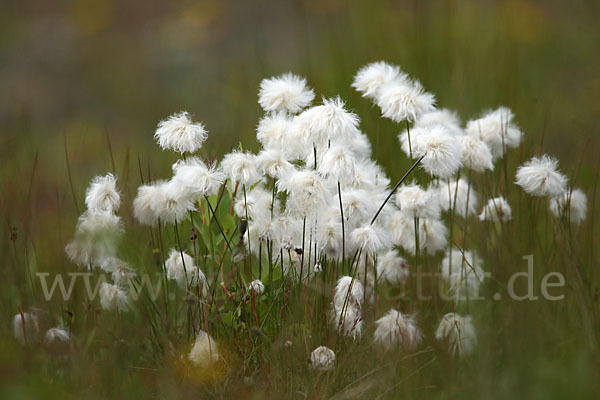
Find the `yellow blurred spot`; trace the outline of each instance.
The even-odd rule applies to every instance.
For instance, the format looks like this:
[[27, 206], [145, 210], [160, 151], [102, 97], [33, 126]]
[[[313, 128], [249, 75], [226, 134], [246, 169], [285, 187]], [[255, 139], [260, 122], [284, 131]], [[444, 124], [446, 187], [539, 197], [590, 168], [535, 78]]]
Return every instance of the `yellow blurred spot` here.
[[156, 248], [154, 248], [153, 250], [152, 248], [152, 253], [155, 254], [156, 254], [160, 253], [160, 249]]
[[536, 43], [543, 39], [548, 29], [548, 17], [538, 6], [526, 0], [505, 0], [502, 4], [501, 9], [506, 23], [505, 28], [510, 36], [515, 40], [530, 43]]
[[111, 16], [112, 10], [112, 0], [72, 0], [69, 7], [69, 16], [73, 23], [80, 33], [87, 35], [92, 35], [102, 30], [107, 26]]

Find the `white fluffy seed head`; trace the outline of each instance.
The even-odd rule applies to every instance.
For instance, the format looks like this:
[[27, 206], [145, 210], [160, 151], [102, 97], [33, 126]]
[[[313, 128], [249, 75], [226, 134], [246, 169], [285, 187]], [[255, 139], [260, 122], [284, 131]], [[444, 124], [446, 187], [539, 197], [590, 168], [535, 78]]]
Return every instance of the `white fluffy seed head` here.
[[571, 191], [567, 191], [560, 195], [551, 199], [549, 207], [550, 211], [557, 217], [565, 217], [572, 223], [578, 224], [585, 220], [587, 212], [587, 198], [585, 193], [579, 189], [575, 189]]
[[379, 97], [381, 89], [384, 85], [393, 82], [399, 82], [406, 81], [407, 77], [406, 74], [402, 73], [399, 67], [385, 62], [375, 62], [367, 65], [360, 69], [354, 77], [354, 81], [352, 85], [358, 92], [362, 93], [363, 97], [375, 100]]
[[456, 302], [465, 301], [479, 296], [479, 287], [486, 277], [484, 271], [481, 266], [482, 262], [474, 251], [464, 251], [454, 250], [443, 259], [441, 267], [442, 277], [448, 285], [449, 289], [447, 294], [452, 296]]
[[261, 280], [256, 279], [251, 282], [250, 283], [248, 287], [248, 291], [255, 293], [256, 295], [260, 295], [264, 293], [265, 288], [264, 285]]
[[390, 250], [377, 256], [377, 275], [379, 279], [382, 279], [393, 285], [399, 284], [405, 281], [410, 274], [406, 260], [398, 255], [398, 253], [394, 250]]
[[[221, 172], [215, 163], [207, 165], [198, 158], [191, 158], [179, 165], [175, 169], [172, 181], [179, 183], [184, 188], [188, 191], [188, 194], [198, 196], [210, 196], [216, 194], [226, 178], [225, 174]], [[173, 190], [172, 186], [170, 189]]]
[[137, 195], [133, 202], [134, 216], [139, 222], [145, 225], [154, 225], [158, 219], [158, 215], [155, 213], [153, 205], [157, 198], [161, 189], [160, 182], [157, 182], [152, 184], [139, 186]]
[[284, 111], [293, 114], [297, 113], [310, 104], [314, 98], [314, 93], [312, 89], [307, 87], [305, 79], [287, 72], [286, 74], [268, 79], [264, 79], [260, 84], [259, 97], [259, 103], [265, 111], [272, 112]]
[[438, 192], [432, 188], [428, 189], [423, 189], [418, 184], [413, 183], [401, 186], [398, 190], [395, 196], [395, 202], [400, 211], [411, 217], [426, 218], [437, 218], [440, 214], [440, 205]]
[[260, 179], [256, 164], [256, 156], [250, 153], [238, 151], [234, 151], [226, 155], [225, 155], [221, 163], [222, 169], [225, 175], [231, 179], [232, 184], [238, 182], [242, 185], [251, 185]]
[[431, 175], [440, 178], [448, 178], [455, 174], [462, 165], [462, 153], [456, 138], [448, 134], [447, 129], [440, 125], [429, 128], [427, 133], [417, 135], [412, 142], [413, 155], [418, 158], [423, 156], [422, 167]]
[[318, 165], [318, 170], [322, 175], [344, 183], [352, 181], [355, 175], [355, 163], [354, 154], [350, 151], [348, 147], [341, 144], [334, 144], [323, 153]]
[[172, 150], [181, 153], [193, 153], [200, 149], [207, 137], [207, 133], [203, 124], [199, 123], [193, 123], [188, 113], [184, 111], [173, 115], [160, 122], [154, 136], [160, 146], [165, 150]]
[[483, 172], [487, 170], [493, 171], [494, 167], [492, 154], [487, 144], [477, 136], [473, 135], [462, 135], [456, 137], [462, 153], [462, 164], [467, 168], [471, 169], [476, 172]]
[[512, 209], [503, 196], [495, 198], [490, 199], [484, 207], [478, 218], [482, 221], [491, 221], [495, 222], [499, 221], [504, 222], [508, 221], [512, 219]]
[[435, 95], [426, 92], [418, 81], [394, 81], [382, 86], [377, 100], [377, 104], [380, 108], [384, 117], [389, 118], [398, 123], [406, 120], [410, 122], [414, 121], [420, 116], [425, 113], [435, 109]]
[[458, 181], [454, 180], [449, 182], [441, 181], [439, 182], [438, 187], [439, 199], [442, 209], [447, 210], [452, 210], [456, 213], [464, 218], [475, 213], [478, 206], [478, 197], [472, 186], [465, 179], [459, 179]]
[[267, 115], [260, 120], [257, 129], [257, 139], [265, 149], [277, 149], [285, 152], [288, 147], [293, 147], [290, 138], [289, 131], [294, 121], [285, 112], [279, 112], [277, 113], [272, 113]]
[[388, 233], [374, 224], [372, 225], [367, 223], [352, 230], [350, 234], [350, 240], [355, 249], [361, 248], [367, 254], [375, 254], [383, 250], [388, 249], [391, 245], [391, 239]]
[[54, 327], [47, 330], [44, 336], [44, 344], [49, 345], [57, 342], [70, 343], [70, 335], [68, 331], [62, 328], [58, 327]]
[[15, 337], [22, 345], [36, 343], [40, 338], [40, 325], [39, 318], [34, 313], [24, 312], [15, 315], [13, 319], [13, 332]]
[[454, 136], [462, 136], [464, 133], [461, 127], [461, 122], [456, 112], [446, 109], [437, 109], [423, 114], [415, 121], [414, 128], [423, 128], [440, 125], [447, 129], [450, 134]]
[[335, 363], [336, 355], [332, 350], [325, 346], [319, 346], [311, 353], [309, 362], [310, 368], [316, 371], [332, 371], [335, 367]]
[[345, 109], [345, 104], [339, 96], [334, 98], [324, 98], [322, 104], [311, 108], [307, 110], [298, 116], [297, 127], [303, 128], [303, 134], [304, 144], [309, 147], [315, 146], [327, 146], [330, 141], [345, 142], [356, 136], [359, 132], [359, 119], [357, 115]]
[[441, 342], [445, 342], [448, 346], [449, 352], [455, 356], [462, 357], [470, 355], [473, 351], [477, 343], [477, 337], [475, 328], [472, 322], [472, 318], [468, 315], [464, 316], [454, 313], [447, 313], [442, 319], [436, 331], [436, 339]]
[[293, 172], [277, 181], [278, 188], [288, 193], [286, 208], [293, 215], [302, 216], [311, 215], [317, 212], [320, 207], [324, 205], [329, 197], [329, 192], [324, 180], [316, 171], [310, 170], [302, 170]]
[[336, 309], [341, 309], [349, 306], [355, 308], [360, 308], [364, 298], [364, 289], [363, 285], [360, 281], [349, 276], [342, 276], [337, 282], [333, 302]]
[[513, 123], [514, 115], [511, 110], [505, 107], [501, 107], [487, 113], [480, 118], [468, 122], [465, 131], [468, 134], [479, 138], [487, 144], [494, 160], [503, 156], [508, 148], [514, 148], [519, 146], [522, 137], [522, 133], [518, 127]]
[[193, 258], [185, 252], [181, 252], [175, 249], [171, 249], [169, 256], [165, 262], [165, 266], [167, 274], [167, 279], [175, 280], [178, 286], [183, 289], [190, 287], [196, 286], [199, 281], [202, 286], [203, 292], [205, 295], [208, 288], [204, 273], [196, 266]]
[[374, 342], [379, 345], [383, 346], [386, 350], [401, 349], [405, 351], [414, 351], [422, 340], [422, 335], [418, 328], [415, 316], [403, 314], [392, 308], [382, 317], [375, 322], [376, 328], [374, 335]]
[[104, 282], [101, 286], [99, 290], [100, 302], [101, 306], [104, 310], [111, 311], [127, 312], [130, 308], [130, 300], [126, 292], [120, 288], [116, 285]]
[[286, 158], [284, 154], [280, 149], [270, 148], [261, 151], [257, 156], [256, 161], [258, 169], [262, 174], [270, 176], [274, 178], [279, 179], [289, 174], [294, 171], [294, 167]]
[[204, 330], [199, 330], [197, 334], [196, 339], [192, 348], [188, 355], [188, 359], [197, 367], [204, 368], [208, 368], [215, 364], [220, 359], [217, 342], [208, 334]]
[[516, 184], [522, 187], [528, 193], [535, 196], [544, 196], [555, 197], [560, 195], [565, 192], [568, 180], [567, 177], [558, 171], [558, 160], [547, 155], [544, 155], [540, 158], [535, 157], [530, 160], [518, 168], [516, 174]]
[[117, 212], [120, 206], [120, 195], [116, 187], [116, 182], [117, 178], [112, 174], [110, 173], [104, 176], [97, 176], [92, 181], [86, 192], [85, 202], [88, 210], [95, 211], [104, 211]]

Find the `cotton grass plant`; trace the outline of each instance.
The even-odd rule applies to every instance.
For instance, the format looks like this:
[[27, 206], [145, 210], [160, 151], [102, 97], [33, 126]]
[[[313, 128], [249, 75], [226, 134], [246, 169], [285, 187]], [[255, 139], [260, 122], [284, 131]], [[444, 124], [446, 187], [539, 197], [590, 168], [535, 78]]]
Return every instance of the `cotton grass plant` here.
[[[436, 108], [435, 96], [397, 66], [378, 61], [359, 70], [352, 86], [398, 126], [398, 158], [402, 149], [412, 166], [407, 170], [386, 172], [372, 157], [370, 139], [376, 132], [362, 133], [360, 118], [340, 96], [316, 98], [306, 79], [289, 73], [262, 81], [258, 101], [265, 114], [257, 123], [256, 137], [262, 148], [254, 154], [240, 145], [218, 160], [204, 158], [202, 147], [209, 133], [189, 112], [179, 112], [160, 122], [153, 137], [162, 150], [173, 153], [172, 166], [150, 174], [139, 168], [140, 185], [131, 198], [121, 199], [124, 190], [113, 173], [95, 176], [86, 192], [86, 207], [65, 250], [74, 270], [88, 271], [100, 281], [99, 300], [89, 299], [88, 306], [99, 305], [99, 313], [149, 327], [144, 346], [148, 368], [167, 368], [185, 385], [214, 395], [231, 393], [252, 382], [262, 394], [273, 389], [258, 386], [271, 377], [290, 380], [279, 389], [282, 396], [293, 394], [297, 386], [311, 393], [328, 395], [361, 382], [352, 363], [358, 354], [395, 372], [399, 364], [417, 373], [440, 359], [444, 369], [465, 367], [460, 360], [478, 356], [478, 330], [486, 331], [486, 314], [476, 299], [506, 280], [505, 272], [491, 269], [486, 255], [507, 251], [507, 237], [526, 206], [534, 214], [536, 202], [547, 201], [546, 212], [557, 218], [545, 229], [553, 229], [557, 239], [572, 241], [572, 226], [586, 221], [587, 197], [583, 189], [573, 189], [554, 158], [543, 155], [521, 164], [512, 183], [507, 159], [522, 143], [524, 133], [517, 127], [515, 114], [503, 106], [463, 123], [453, 111]], [[56, 327], [42, 332], [41, 316], [33, 310], [14, 315], [14, 335], [23, 346], [68, 342], [85, 332]], [[136, 245], [123, 252], [129, 229], [138, 232]], [[146, 286], [145, 276], [157, 277], [158, 297]], [[482, 246], [474, 234], [485, 230], [492, 227]], [[297, 370], [273, 371], [278, 366], [290, 365], [292, 359]], [[121, 217], [124, 199], [133, 218]], [[61, 346], [61, 356], [70, 356], [71, 346]], [[552, 243], [546, 234], [543, 255]], [[435, 277], [421, 282], [422, 273]], [[370, 393], [389, 393], [369, 387]]]

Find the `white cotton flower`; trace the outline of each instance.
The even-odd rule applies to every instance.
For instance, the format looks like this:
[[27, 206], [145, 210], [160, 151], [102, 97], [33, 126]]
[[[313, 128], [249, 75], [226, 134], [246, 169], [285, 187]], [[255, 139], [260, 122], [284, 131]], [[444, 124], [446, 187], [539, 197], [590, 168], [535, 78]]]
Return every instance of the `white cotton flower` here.
[[319, 346], [311, 353], [309, 362], [311, 369], [318, 371], [332, 371], [335, 367], [335, 361], [336, 357], [334, 352], [326, 346]]
[[172, 150], [181, 153], [193, 153], [200, 149], [207, 137], [207, 133], [203, 124], [199, 123], [193, 123], [187, 111], [171, 115], [169, 118], [160, 122], [154, 136], [160, 146], [165, 150]]
[[207, 165], [197, 158], [191, 158], [176, 169], [173, 180], [181, 184], [192, 193], [199, 196], [210, 196], [216, 194], [227, 177], [217, 168], [216, 163]]
[[395, 250], [390, 250], [377, 256], [377, 275], [378, 279], [382, 279], [393, 285], [399, 284], [405, 281], [408, 277], [410, 273], [408, 267], [407, 261], [403, 258], [399, 256]]
[[354, 177], [355, 162], [353, 153], [349, 150], [347, 146], [340, 144], [334, 144], [323, 153], [318, 164], [318, 170], [323, 176], [330, 177], [336, 181], [345, 182], [351, 181]]
[[460, 357], [467, 356], [472, 353], [477, 343], [477, 337], [475, 328], [472, 322], [472, 318], [468, 315], [464, 316], [454, 313], [447, 313], [442, 319], [436, 331], [436, 339], [441, 342], [446, 342], [449, 350], [451, 354]]
[[13, 330], [15, 338], [23, 345], [33, 343], [39, 341], [40, 331], [40, 324], [37, 316], [32, 313], [24, 312], [15, 315], [13, 319]]
[[261, 280], [256, 279], [256, 280], [251, 281], [248, 287], [248, 291], [252, 292], [258, 295], [259, 295], [263, 294], [265, 289], [264, 285]]
[[288, 193], [286, 208], [289, 212], [295, 215], [304, 216], [313, 214], [329, 199], [329, 194], [324, 179], [313, 170], [304, 170], [300, 171], [295, 171], [277, 181], [277, 187]]
[[360, 132], [355, 135], [347, 142], [347, 146], [357, 159], [370, 159], [372, 152], [371, 144], [366, 134]]
[[247, 217], [253, 220], [258, 220], [270, 217], [271, 210], [273, 202], [272, 201], [272, 193], [267, 191], [258, 185], [257, 187], [247, 192], [245, 198], [243, 193], [238, 193], [234, 205], [234, 209], [237, 215], [241, 217]]
[[[410, 129], [410, 143], [409, 141], [408, 130], [404, 130], [398, 135], [398, 139], [400, 143], [402, 151], [406, 154], [407, 157], [418, 158], [414, 153], [415, 139], [419, 136], [429, 133], [433, 126], [426, 125], [428, 126], [416, 126]], [[411, 155], [411, 149], [413, 153]], [[439, 124], [435, 126], [440, 126]]]
[[439, 125], [429, 128], [428, 133], [417, 135], [412, 142], [412, 147], [413, 153], [416, 158], [423, 156], [422, 167], [430, 174], [439, 178], [448, 178], [455, 174], [462, 165], [462, 153], [456, 138], [448, 134], [444, 127]]
[[475, 214], [478, 206], [478, 198], [472, 186], [464, 179], [459, 179], [458, 181], [454, 180], [449, 182], [440, 181], [438, 190], [440, 203], [443, 210], [450, 210], [454, 209], [456, 213], [464, 218], [469, 215]]
[[260, 179], [256, 164], [256, 156], [249, 153], [238, 151], [234, 151], [226, 155], [225, 155], [221, 163], [221, 166], [225, 175], [231, 179], [233, 186], [237, 181], [242, 185], [250, 186]]
[[497, 197], [489, 200], [487, 204], [483, 207], [483, 211], [479, 216], [480, 221], [499, 221], [504, 222], [508, 221], [512, 219], [512, 211], [510, 206], [506, 200], [502, 197]]
[[484, 281], [486, 275], [481, 266], [481, 260], [474, 251], [468, 251], [452, 250], [451, 254], [447, 254], [442, 261], [441, 269], [442, 277], [449, 287], [449, 292], [454, 298], [456, 302], [467, 300], [478, 296], [480, 284]]
[[408, 121], [410, 122], [415, 121], [421, 114], [431, 111], [435, 109], [435, 95], [425, 92], [419, 81], [393, 81], [382, 86], [377, 99], [377, 104], [381, 109], [383, 117], [389, 118], [396, 122]]
[[157, 222], [158, 218], [153, 205], [158, 197], [161, 190], [161, 184], [164, 182], [157, 182], [152, 184], [139, 186], [137, 195], [133, 203], [134, 217], [141, 223], [145, 225], [153, 225]]
[[549, 210], [557, 217], [562, 217], [566, 216], [570, 222], [578, 224], [585, 220], [587, 212], [587, 198], [585, 193], [581, 189], [576, 189], [572, 191], [568, 191], [550, 200]]
[[[155, 188], [151, 190], [145, 189], [143, 192], [138, 191], [138, 198], [140, 198], [138, 205], [141, 209], [136, 213], [136, 205], [137, 197], [134, 203], [134, 212], [140, 221], [144, 223], [151, 221], [150, 216], [154, 216], [158, 220], [165, 224], [170, 223], [180, 222], [187, 218], [189, 212], [195, 210], [195, 200], [180, 181], [174, 178], [170, 181], [166, 182], [157, 182], [157, 184], [148, 187]], [[152, 196], [148, 205], [150, 210], [146, 212], [145, 204], [142, 200], [146, 200], [145, 197], [150, 195], [145, 190], [150, 192]], [[144, 198], [139, 196], [144, 194]]]
[[[356, 226], [361, 225], [371, 220], [377, 211], [380, 204], [373, 202], [367, 190], [359, 189], [350, 189], [341, 191], [342, 207], [347, 229], [353, 225]], [[334, 198], [331, 202], [332, 213], [333, 213], [334, 206], [337, 213], [337, 217], [340, 217], [339, 202], [339, 194], [336, 194]]]
[[380, 166], [368, 158], [355, 162], [355, 176], [352, 185], [355, 188], [370, 190], [374, 188], [386, 190], [390, 182], [390, 180]]
[[[419, 221], [419, 227], [418, 231], [419, 237], [419, 249], [421, 253], [425, 252], [432, 255], [446, 247], [447, 241], [448, 230], [442, 221], [436, 218], [421, 218]], [[416, 254], [416, 242], [414, 224], [414, 219], [401, 212], [393, 212], [387, 224], [394, 243], [399, 246], [412, 255]]]
[[406, 351], [413, 351], [422, 342], [422, 335], [418, 328], [415, 316], [403, 314], [392, 308], [382, 317], [375, 322], [376, 328], [374, 335], [374, 342], [382, 346], [387, 350], [400, 349]]
[[406, 243], [412, 236], [412, 240], [414, 243], [414, 218], [399, 210], [395, 210], [390, 215], [385, 222], [386, 228], [389, 232], [392, 239], [392, 243], [399, 246], [403, 243]]
[[263, 80], [260, 85], [259, 98], [259, 103], [265, 111], [285, 111], [294, 114], [300, 111], [311, 103], [314, 98], [314, 94], [313, 90], [307, 87], [305, 79], [289, 73], [276, 77]]
[[196, 366], [202, 368], [206, 368], [210, 367], [220, 359], [217, 342], [207, 333], [203, 330], [199, 330], [192, 348], [188, 355], [188, 359]]
[[207, 289], [207, 283], [204, 273], [196, 266], [193, 258], [185, 252], [180, 252], [175, 249], [171, 249], [168, 257], [165, 262], [165, 266], [167, 274], [167, 279], [175, 280], [178, 286], [183, 289], [197, 285], [198, 281], [202, 285], [203, 293], [206, 293]]
[[105, 176], [97, 176], [92, 181], [86, 192], [85, 202], [88, 210], [95, 211], [104, 211], [117, 212], [120, 206], [120, 196], [116, 186], [117, 177], [110, 173]]
[[364, 299], [364, 289], [363, 285], [360, 281], [349, 276], [342, 276], [337, 282], [333, 302], [336, 309], [341, 309], [346, 306], [348, 306], [359, 309]]
[[293, 165], [287, 160], [284, 154], [281, 150], [274, 148], [262, 150], [257, 156], [256, 161], [258, 169], [261, 173], [272, 177], [278, 179], [290, 174], [295, 170]]
[[462, 153], [462, 163], [465, 167], [477, 172], [484, 172], [486, 169], [492, 171], [494, 168], [492, 154], [487, 144], [477, 136], [473, 135], [462, 135], [456, 137]]
[[519, 146], [523, 134], [513, 122], [514, 116], [511, 110], [505, 107], [501, 107], [489, 112], [480, 118], [468, 122], [465, 131], [468, 134], [479, 138], [486, 143], [490, 150], [494, 160], [503, 156], [507, 148], [514, 148]]
[[354, 81], [352, 85], [357, 91], [361, 92], [363, 97], [375, 100], [379, 97], [381, 88], [385, 85], [391, 82], [401, 82], [406, 81], [407, 77], [406, 74], [402, 73], [399, 67], [383, 62], [375, 62], [367, 65], [359, 70], [355, 76]]
[[276, 149], [283, 151], [290, 147], [294, 147], [290, 140], [288, 133], [294, 121], [285, 113], [281, 112], [279, 113], [272, 113], [267, 115], [260, 120], [257, 129], [257, 139], [265, 149]]
[[391, 247], [391, 239], [386, 231], [380, 228], [376, 225], [372, 225], [367, 223], [350, 231], [350, 240], [355, 248], [361, 248], [367, 254], [374, 254]]
[[401, 186], [398, 190], [395, 196], [395, 202], [399, 209], [408, 216], [422, 218], [437, 218], [440, 214], [440, 204], [437, 191], [433, 189], [422, 189], [418, 184], [412, 183], [410, 184]]
[[447, 129], [450, 135], [463, 136], [464, 132], [461, 128], [461, 122], [456, 112], [446, 109], [438, 109], [423, 114], [418, 118], [416, 119], [414, 127], [417, 128], [424, 128], [432, 126], [440, 125]]
[[528, 193], [535, 196], [546, 196], [555, 197], [565, 192], [568, 180], [567, 177], [558, 171], [558, 160], [547, 155], [544, 155], [540, 158], [535, 157], [530, 160], [518, 168], [516, 174], [516, 184], [522, 187]]
[[331, 322], [341, 335], [354, 339], [361, 338], [362, 330], [364, 324], [360, 308], [356, 307], [351, 304], [343, 304], [339, 306], [332, 302], [332, 311], [330, 317]]
[[57, 342], [70, 343], [70, 335], [68, 331], [62, 328], [58, 327], [54, 327], [47, 330], [44, 336], [44, 343], [47, 345]]
[[318, 219], [316, 230], [315, 242], [316, 242], [320, 252], [325, 253], [329, 258], [336, 259], [340, 258], [342, 255], [342, 230], [341, 219], [338, 211], [336, 214]]
[[124, 261], [116, 257], [111, 256], [100, 260], [98, 260], [98, 266], [104, 271], [110, 273], [120, 269], [130, 269], [129, 265]]
[[305, 145], [310, 146], [314, 145], [321, 146], [327, 146], [329, 141], [345, 142], [354, 137], [359, 133], [359, 119], [357, 115], [346, 110], [345, 104], [339, 96], [334, 98], [323, 99], [323, 104], [310, 108], [297, 117], [299, 125], [295, 127], [302, 126]]
[[101, 307], [105, 310], [109, 311], [113, 311], [117, 310], [120, 312], [125, 312], [129, 310], [130, 306], [130, 299], [125, 291], [121, 289], [116, 285], [104, 282], [101, 286], [99, 290], [100, 301]]

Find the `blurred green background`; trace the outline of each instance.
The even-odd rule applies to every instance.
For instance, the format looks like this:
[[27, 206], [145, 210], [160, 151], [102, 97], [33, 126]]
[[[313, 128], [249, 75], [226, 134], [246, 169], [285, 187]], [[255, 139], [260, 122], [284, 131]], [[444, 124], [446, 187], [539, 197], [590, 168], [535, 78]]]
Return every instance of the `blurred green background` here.
[[[14, 234], [15, 252], [9, 239], [0, 243], [2, 332], [10, 332], [16, 302], [29, 306], [25, 272], [14, 267], [18, 264], [9, 254], [26, 259], [31, 271], [72, 269], [63, 252], [83, 205], [84, 190], [92, 177], [113, 170], [118, 174], [124, 197], [123, 217], [130, 226], [133, 222], [130, 203], [139, 180], [138, 164], [159, 178], [168, 177], [175, 154], [161, 152], [152, 137], [158, 121], [177, 111], [187, 110], [211, 132], [204, 148], [206, 156], [217, 159], [239, 144], [256, 151], [255, 128], [262, 113], [256, 101], [261, 79], [289, 71], [305, 76], [319, 97], [341, 95], [362, 120], [361, 127], [372, 139], [374, 155], [394, 181], [409, 166], [395, 138], [401, 127], [380, 118], [379, 110], [349, 87], [355, 72], [368, 62], [383, 60], [399, 65], [437, 96], [439, 106], [455, 109], [465, 121], [492, 107], [510, 106], [525, 134], [523, 149], [517, 151], [520, 160], [544, 151], [559, 158], [564, 172], [591, 195], [599, 165], [600, 134], [597, 121], [600, 109], [600, 2], [596, 0], [410, 1], [368, 0], [225, 1], [91, 0], [53, 1], [3, 0], [0, 4], [0, 205], [5, 239]], [[569, 377], [560, 377], [559, 369], [539, 368], [554, 357], [549, 351], [548, 360], [522, 361], [524, 377], [540, 377], [559, 388], [568, 380], [585, 394], [590, 372], [585, 363], [577, 370], [577, 353]], [[0, 358], [0, 378], [27, 385], [26, 369], [13, 368], [11, 352]], [[591, 211], [591, 248], [598, 248], [593, 226], [596, 215]], [[493, 380], [497, 365], [481, 374]], [[598, 200], [590, 196], [590, 211]], [[511, 159], [511, 169], [519, 161]]]

